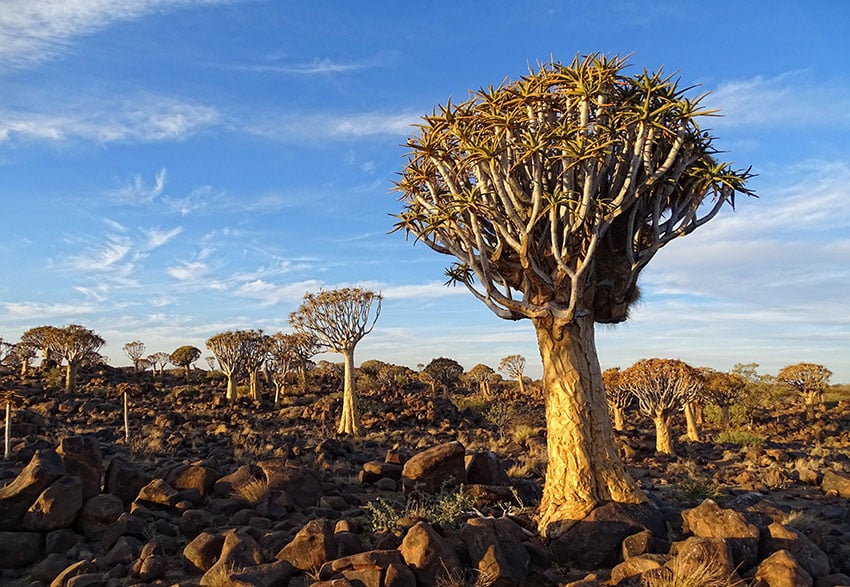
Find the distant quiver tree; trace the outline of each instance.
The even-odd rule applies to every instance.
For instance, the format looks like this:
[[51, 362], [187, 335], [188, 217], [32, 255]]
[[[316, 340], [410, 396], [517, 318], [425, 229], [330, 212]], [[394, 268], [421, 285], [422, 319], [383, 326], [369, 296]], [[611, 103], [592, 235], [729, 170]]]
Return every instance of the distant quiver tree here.
[[525, 388], [523, 379], [526, 362], [525, 356], [518, 354], [513, 354], [502, 358], [499, 366], [499, 370], [509, 376], [517, 380], [521, 394], [525, 394]]
[[714, 139], [699, 126], [699, 118], [712, 113], [662, 70], [627, 75], [625, 57], [596, 55], [575, 58], [570, 64], [546, 63], [519, 80], [473, 92], [469, 99], [454, 105], [451, 101], [425, 116], [407, 145], [412, 149], [396, 186], [404, 205], [394, 229], [403, 230], [436, 251], [457, 258], [446, 271], [449, 284], [460, 283], [502, 319], [530, 319], [535, 327], [544, 370], [548, 436], [548, 465], [538, 521], [541, 529], [555, 536], [605, 501], [640, 503], [647, 499], [627, 473], [614, 444], [595, 344], [594, 323], [616, 323], [626, 320], [630, 304], [638, 297], [637, 280], [641, 271], [663, 246], [708, 222], [739, 193], [752, 194], [745, 184], [752, 174], [717, 160]]
[[136, 340], [127, 343], [122, 347], [125, 353], [132, 362], [134, 367], [134, 371], [137, 372], [140, 370], [140, 362], [144, 356], [146, 348], [145, 344], [140, 341]]
[[804, 362], [784, 367], [777, 375], [777, 381], [791, 387], [800, 394], [806, 409], [807, 418], [810, 420], [814, 419], [814, 407], [822, 402], [823, 395], [828, 385], [832, 372], [822, 365]]
[[100, 359], [99, 350], [105, 344], [105, 340], [93, 331], [80, 325], [72, 324], [62, 328], [53, 328], [47, 336], [48, 355], [52, 354], [64, 360], [66, 364], [65, 391], [70, 393], [74, 391], [76, 387], [77, 374], [80, 366], [86, 362], [97, 363]]
[[338, 430], [339, 433], [355, 435], [359, 433], [359, 417], [355, 401], [356, 397], [354, 358], [355, 347], [362, 338], [371, 332], [380, 314], [382, 296], [378, 293], [358, 288], [340, 288], [342, 289], [323, 290], [316, 294], [306, 293], [299, 309], [290, 315], [290, 322], [295, 331], [313, 335], [319, 346], [344, 355], [343, 407]]
[[191, 366], [201, 357], [201, 350], [191, 345], [183, 345], [172, 352], [169, 358], [170, 362], [184, 369], [186, 378], [189, 378]]

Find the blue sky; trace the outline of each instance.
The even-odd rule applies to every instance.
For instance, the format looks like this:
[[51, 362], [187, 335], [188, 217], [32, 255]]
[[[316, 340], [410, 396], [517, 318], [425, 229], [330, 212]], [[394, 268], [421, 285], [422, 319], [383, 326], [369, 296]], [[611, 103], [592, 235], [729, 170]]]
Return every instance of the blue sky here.
[[530, 322], [503, 322], [461, 288], [443, 288], [442, 270], [451, 260], [388, 232], [400, 205], [390, 188], [404, 161], [404, 142], [418, 118], [449, 97], [464, 99], [468, 90], [522, 76], [529, 64], [591, 52], [632, 54], [633, 71], [661, 67], [712, 94], [707, 101], [726, 115], [707, 123], [737, 166], [753, 166], [759, 199], [741, 200], [699, 231], [664, 248], [641, 275], [642, 298], [628, 323], [597, 330], [601, 366], [626, 366], [645, 356], [673, 357], [726, 371], [736, 362], [757, 362], [765, 374], [801, 360], [822, 363], [834, 372], [833, 382], [850, 382], [850, 70], [847, 66], [850, 3], [627, 1], [453, 2], [383, 3], [180, 0], [2, 0], [0, 16], [0, 337], [13, 341], [32, 325], [80, 323], [104, 336], [111, 364], [128, 364], [120, 347], [139, 338], [151, 353], [191, 343], [205, 350], [204, 340], [226, 329], [285, 330], [305, 291], [351, 285], [380, 289], [386, 298], [377, 327], [357, 348], [357, 361], [375, 358], [415, 367], [437, 356], [452, 356], [468, 369], [480, 361], [495, 367], [505, 354], [524, 353], [533, 377], [542, 371]]

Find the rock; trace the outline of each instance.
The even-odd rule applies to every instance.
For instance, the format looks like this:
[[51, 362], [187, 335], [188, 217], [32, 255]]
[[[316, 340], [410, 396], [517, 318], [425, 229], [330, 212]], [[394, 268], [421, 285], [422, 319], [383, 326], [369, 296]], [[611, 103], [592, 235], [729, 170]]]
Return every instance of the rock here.
[[291, 578], [295, 575], [296, 571], [288, 562], [282, 560], [278, 560], [270, 563], [248, 567], [239, 571], [229, 575], [228, 585], [235, 587], [276, 587], [285, 586], [289, 584]]
[[554, 562], [569, 564], [583, 570], [589, 570], [614, 567], [620, 560], [623, 542], [628, 536], [649, 529], [654, 537], [665, 538], [666, 528], [658, 511], [650, 504], [631, 504], [610, 502], [596, 508], [582, 520], [575, 524], [550, 544]]
[[83, 502], [101, 493], [102, 459], [102, 455], [98, 441], [94, 436], [73, 436], [61, 439], [57, 452], [63, 459], [65, 466], [66, 473], [80, 478], [82, 485]]
[[318, 477], [315, 472], [307, 468], [288, 464], [285, 459], [269, 459], [257, 463], [268, 483], [270, 490], [282, 490], [289, 494], [299, 508], [305, 508], [317, 505], [318, 501], [324, 494]]
[[279, 560], [286, 560], [295, 568], [302, 571], [308, 571], [319, 568], [325, 563], [336, 558], [338, 549], [333, 530], [333, 525], [328, 519], [317, 519], [309, 522], [301, 528], [291, 542], [282, 548], [275, 558]]
[[611, 583], [615, 585], [631, 577], [637, 577], [648, 571], [661, 568], [671, 557], [667, 555], [649, 554], [643, 554], [630, 557], [628, 559], [612, 568], [611, 573]]
[[50, 553], [45, 558], [35, 565], [29, 571], [29, 575], [31, 579], [38, 581], [44, 584], [49, 584], [65, 569], [73, 562], [63, 554], [57, 553]]
[[73, 523], [83, 504], [83, 484], [79, 477], [65, 475], [55, 481], [41, 493], [35, 502], [23, 517], [22, 526], [25, 530], [38, 531], [48, 531], [70, 527]]
[[84, 540], [84, 537], [70, 529], [61, 529], [46, 533], [45, 539], [45, 551], [48, 553], [59, 553], [63, 554], [67, 552], [72, 548]]
[[480, 576], [484, 577], [494, 585], [521, 586], [525, 584], [531, 557], [524, 547], [522, 541], [523, 533], [521, 528], [508, 518], [472, 518], [466, 522], [460, 533], [469, 553], [472, 564], [478, 569]]
[[138, 575], [141, 580], [147, 582], [156, 581], [165, 577], [169, 567], [169, 559], [163, 556], [155, 554], [143, 559], [139, 569]]
[[779, 550], [768, 557], [759, 564], [754, 576], [755, 581], [752, 587], [813, 587], [813, 581], [811, 577], [790, 553], [785, 550]]
[[218, 478], [218, 472], [211, 468], [206, 466], [195, 464], [185, 464], [177, 467], [168, 473], [165, 480], [167, 484], [177, 490], [194, 489], [198, 490], [202, 496], [210, 495], [213, 491], [215, 483]]
[[401, 480], [403, 466], [400, 464], [375, 461], [370, 461], [363, 464], [362, 469], [359, 474], [360, 481], [364, 483], [375, 483], [382, 479], [390, 479], [397, 482]]
[[217, 497], [229, 497], [235, 494], [239, 487], [257, 479], [254, 469], [248, 465], [242, 465], [235, 471], [216, 480], [213, 489], [213, 495]]
[[45, 489], [65, 474], [64, 464], [61, 458], [55, 451], [48, 449], [36, 450], [29, 463], [10, 484], [0, 488], [0, 530], [17, 530], [25, 514]]
[[118, 564], [129, 565], [140, 555], [142, 545], [141, 541], [137, 538], [126, 536], [121, 536], [107, 553], [98, 559], [100, 563], [105, 566], [110, 567]]
[[86, 560], [80, 560], [70, 565], [65, 569], [50, 583], [50, 587], [64, 587], [69, 584], [72, 579], [78, 576], [90, 574], [94, 573], [98, 570], [96, 565], [90, 561]]
[[0, 531], [0, 569], [16, 569], [26, 567], [38, 561], [44, 557], [44, 540], [42, 534], [35, 532], [12, 532]]
[[632, 557], [647, 554], [664, 552], [668, 549], [661, 547], [659, 540], [655, 538], [650, 530], [643, 530], [625, 538], [622, 543], [622, 556], [623, 560], [627, 560]]
[[471, 454], [465, 457], [465, 463], [467, 483], [471, 484], [492, 485], [508, 485], [509, 479], [499, 457], [493, 451], [482, 451]]
[[224, 536], [214, 533], [204, 531], [187, 544], [183, 551], [184, 567], [191, 572], [196, 573], [205, 573], [213, 566], [221, 553], [224, 542]]
[[200, 581], [200, 585], [220, 585], [219, 578], [228, 576], [234, 569], [242, 569], [262, 564], [262, 554], [256, 540], [247, 532], [243, 530], [235, 530], [231, 529], [223, 533], [224, 540], [219, 558], [206, 572]]
[[178, 527], [181, 533], [185, 536], [192, 538], [198, 535], [204, 529], [213, 525], [213, 517], [208, 511], [200, 509], [188, 509], [183, 512], [178, 523]]
[[136, 515], [125, 512], [122, 512], [115, 521], [106, 528], [101, 539], [101, 545], [103, 549], [107, 550], [111, 548], [121, 536], [131, 536], [139, 539], [143, 539], [147, 530], [145, 524]]
[[815, 581], [814, 587], [850, 587], [850, 576], [843, 574], [835, 574], [817, 578]]
[[180, 499], [177, 491], [161, 479], [154, 479], [142, 488], [141, 488], [135, 500], [147, 505], [151, 504], [168, 507], [173, 507]]
[[454, 578], [462, 576], [463, 568], [455, 550], [426, 522], [418, 522], [407, 531], [399, 549], [407, 565], [409, 565], [420, 585], [436, 585], [442, 582], [447, 583]]
[[787, 550], [812, 577], [827, 576], [830, 572], [830, 561], [828, 556], [805, 535], [777, 523], [773, 523], [768, 526], [761, 552], [767, 554], [782, 550]]
[[757, 527], [747, 522], [744, 515], [734, 510], [721, 508], [712, 500], [706, 499], [699, 506], [682, 511], [683, 523], [683, 531], [693, 533], [696, 537], [715, 538], [725, 538], [730, 545], [735, 565], [745, 569], [753, 567], [758, 561], [759, 531]]
[[95, 541], [101, 540], [108, 526], [115, 522], [124, 510], [124, 505], [119, 497], [111, 494], [101, 494], [86, 501], [76, 521], [76, 528], [90, 540]]
[[334, 560], [324, 564], [319, 573], [319, 579], [325, 581], [333, 579], [345, 578], [356, 586], [361, 584], [365, 587], [381, 587], [386, 583], [381, 580], [392, 567], [394, 572], [393, 584], [400, 586], [407, 585], [415, 587], [416, 581], [414, 575], [406, 565], [399, 550], [373, 550]]
[[414, 455], [404, 463], [402, 474], [402, 484], [405, 492], [417, 490], [433, 493], [445, 486], [455, 486], [466, 482], [466, 472], [464, 460], [465, 448], [461, 443], [454, 441], [432, 447]]
[[126, 507], [136, 498], [141, 489], [147, 485], [152, 479], [149, 475], [145, 473], [138, 467], [127, 462], [120, 458], [114, 458], [107, 469], [105, 479], [105, 492], [118, 497]]
[[679, 568], [689, 568], [691, 564], [698, 565], [707, 561], [711, 561], [713, 566], [722, 568], [724, 575], [731, 576], [735, 571], [731, 546], [726, 539], [720, 538], [690, 537], [685, 540], [675, 543], [671, 546], [670, 554], [679, 559]]
[[830, 470], [829, 470], [824, 473], [820, 488], [827, 494], [836, 494], [844, 498], [850, 498], [850, 476]]

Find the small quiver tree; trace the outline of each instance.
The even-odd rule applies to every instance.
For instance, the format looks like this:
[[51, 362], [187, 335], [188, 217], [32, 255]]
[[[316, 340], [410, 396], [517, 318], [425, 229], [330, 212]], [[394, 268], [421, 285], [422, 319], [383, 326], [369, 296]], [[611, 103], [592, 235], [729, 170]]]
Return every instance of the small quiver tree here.
[[618, 367], [606, 369], [602, 374], [603, 386], [604, 384], [609, 409], [612, 415], [614, 429], [618, 431], [623, 431], [624, 427], [624, 417], [625, 411], [632, 403], [635, 396], [625, 387], [621, 383], [621, 372]]
[[511, 378], [516, 379], [518, 383], [520, 394], [525, 395], [524, 379], [523, 381], [526, 358], [518, 353], [513, 355], [509, 355], [502, 358], [499, 367], [499, 371]]
[[189, 378], [192, 365], [201, 357], [201, 350], [196, 347], [189, 345], [184, 345], [172, 352], [169, 358], [171, 363], [184, 369], [185, 377], [187, 379]]
[[46, 343], [49, 350], [47, 355], [54, 354], [64, 360], [66, 364], [65, 391], [71, 394], [76, 388], [77, 374], [80, 366], [87, 362], [92, 363], [98, 360], [100, 356], [98, 352], [106, 341], [94, 332], [79, 325], [73, 324], [62, 328], [52, 328], [47, 335]]
[[35, 357], [38, 351], [36, 347], [30, 344], [23, 342], [19, 342], [13, 346], [12, 352], [19, 364], [20, 368], [20, 376], [23, 378], [29, 374], [29, 369], [31, 362]]
[[670, 431], [671, 418], [677, 412], [683, 410], [685, 404], [692, 400], [702, 384], [696, 370], [680, 360], [651, 358], [639, 361], [621, 373], [621, 384], [637, 398], [641, 412], [653, 420], [656, 432], [656, 452], [673, 455], [674, 453]]
[[495, 377], [495, 371], [490, 367], [484, 364], [477, 364], [469, 371], [467, 375], [470, 381], [474, 382], [478, 386], [482, 397], [486, 399], [492, 399], [493, 396], [491, 388], [491, 384]]
[[729, 431], [731, 424], [731, 407], [743, 397], [748, 383], [747, 379], [737, 374], [716, 371], [711, 369], [701, 369], [704, 385], [702, 394], [705, 400], [718, 407], [720, 411], [719, 427], [723, 431]]
[[342, 412], [338, 429], [338, 433], [355, 435], [359, 433], [359, 418], [356, 402], [354, 354], [355, 347], [364, 336], [371, 332], [380, 314], [382, 296], [378, 293], [358, 288], [344, 288], [322, 291], [317, 294], [306, 293], [299, 309], [290, 315], [290, 322], [295, 331], [314, 336], [319, 346], [344, 355], [344, 376]]
[[164, 376], [164, 370], [170, 361], [170, 353], [160, 351], [150, 355], [144, 359], [151, 365], [155, 375]]
[[116, 385], [115, 392], [122, 397], [123, 416], [123, 422], [125, 437], [125, 443], [129, 446], [130, 440], [129, 415], [130, 397], [132, 396], [137, 397], [141, 395], [142, 389], [139, 385], [123, 382]]
[[823, 400], [823, 395], [828, 385], [832, 372], [820, 364], [808, 363], [800, 363], [783, 367], [777, 375], [777, 381], [792, 388], [799, 393], [805, 407], [807, 418], [813, 421], [815, 406], [821, 404]]
[[140, 362], [144, 356], [146, 348], [143, 342], [137, 340], [126, 343], [123, 347], [124, 352], [132, 362], [134, 367], [134, 371], [136, 372], [140, 371]]
[[243, 367], [244, 358], [240, 342], [241, 338], [239, 332], [227, 331], [215, 335], [206, 341], [206, 346], [214, 356], [219, 369], [227, 378], [226, 400], [232, 401], [237, 398], [236, 377]]
[[709, 113], [672, 78], [659, 71], [626, 74], [627, 59], [596, 54], [574, 59], [570, 64], [545, 63], [519, 80], [478, 90], [466, 102], [445, 104], [424, 118], [408, 145], [412, 149], [397, 185], [405, 204], [396, 226], [436, 251], [457, 258], [446, 271], [451, 283], [460, 283], [503, 320], [531, 319], [536, 332], [542, 361], [546, 411], [548, 464], [538, 524], [546, 534], [557, 534], [584, 517], [597, 505], [609, 501], [635, 503], [647, 500], [618, 458], [595, 345], [594, 323], [621, 323], [638, 295], [638, 275], [663, 246], [709, 222], [736, 193], [752, 193], [746, 186], [749, 170], [738, 171], [717, 159], [712, 137], [701, 128], [698, 120]]
[[25, 398], [18, 391], [8, 390], [0, 390], [0, 401], [5, 407], [5, 430], [4, 459], [7, 460], [10, 458], [11, 444], [11, 429], [12, 411], [13, 407], [17, 407], [23, 404]]
[[249, 330], [247, 331], [238, 331], [239, 343], [242, 349], [242, 363], [249, 376], [249, 388], [252, 399], [256, 401], [261, 401], [260, 383], [258, 375], [264, 364], [268, 356], [269, 342], [269, 337], [260, 330]]
[[431, 385], [432, 394], [436, 394], [437, 385], [439, 386], [444, 394], [448, 394], [449, 390], [457, 387], [464, 372], [463, 366], [453, 359], [445, 357], [438, 357], [433, 359], [423, 370], [432, 379], [428, 380], [427, 377], [423, 380]]

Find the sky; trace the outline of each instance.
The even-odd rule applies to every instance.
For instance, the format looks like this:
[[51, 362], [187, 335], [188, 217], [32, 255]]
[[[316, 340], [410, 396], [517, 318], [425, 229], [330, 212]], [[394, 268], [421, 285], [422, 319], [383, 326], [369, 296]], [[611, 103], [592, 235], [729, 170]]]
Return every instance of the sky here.
[[760, 198], [742, 198], [704, 227], [662, 249], [640, 276], [642, 297], [625, 324], [597, 328], [601, 367], [627, 366], [644, 357], [669, 357], [721, 370], [752, 361], [767, 375], [796, 362], [819, 362], [833, 371], [832, 383], [850, 383], [850, 141], [849, 2], [837, 0], [817, 2], [573, 1], [280, 2], [264, 0], [0, 0], [0, 337], [15, 343], [26, 329], [40, 325], [84, 324], [108, 341], [102, 352], [112, 365], [128, 365], [123, 344], [140, 339], [149, 354], [191, 344], [205, 351], [206, 339], [225, 330], [260, 328], [269, 333], [289, 329], [288, 318], [308, 291], [355, 285], [379, 291], [385, 296], [377, 326], [356, 348], [356, 363], [373, 358], [416, 368], [439, 356], [452, 357], [468, 369], [481, 362], [496, 368], [503, 355], [523, 354], [531, 377], [542, 373], [532, 324], [500, 320], [461, 287], [444, 287], [443, 271], [453, 260], [390, 231], [401, 205], [391, 188], [405, 162], [405, 143], [416, 123], [438, 105], [467, 98], [468, 91], [518, 78], [537, 63], [595, 52], [630, 55], [631, 73], [663, 66], [725, 115], [706, 122], [727, 159], [758, 174], [750, 184]]

